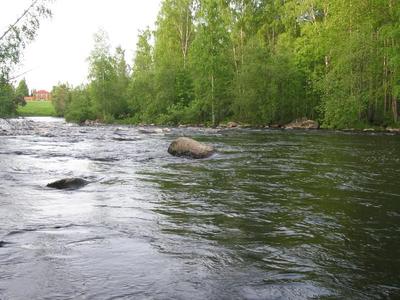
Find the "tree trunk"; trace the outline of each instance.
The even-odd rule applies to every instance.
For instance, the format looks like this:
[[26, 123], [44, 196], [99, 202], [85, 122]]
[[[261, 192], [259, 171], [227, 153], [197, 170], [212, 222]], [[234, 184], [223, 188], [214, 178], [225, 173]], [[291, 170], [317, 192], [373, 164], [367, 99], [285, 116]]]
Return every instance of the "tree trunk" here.
[[243, 51], [244, 45], [244, 34], [242, 26], [240, 30], [241, 47], [241, 64], [243, 67], [244, 63], [244, 49]]
[[393, 96], [392, 99], [392, 107], [393, 119], [396, 124], [398, 120], [398, 115], [397, 100], [395, 96]]
[[[392, 73], [391, 71], [391, 80], [392, 98], [392, 107], [393, 119], [395, 123], [397, 123], [398, 117], [398, 116], [397, 98], [394, 92], [396, 74], [394, 69]], [[391, 39], [391, 43], [392, 49], [395, 49], [395, 41], [393, 37]]]
[[212, 125], [215, 126], [215, 113], [214, 92], [214, 74], [212, 74], [211, 77], [211, 107], [212, 121]]
[[385, 115], [387, 111], [388, 97], [388, 72], [386, 47], [387, 45], [386, 38], [384, 41], [384, 49], [383, 66], [384, 70], [383, 71], [383, 76], [384, 96], [384, 115]]

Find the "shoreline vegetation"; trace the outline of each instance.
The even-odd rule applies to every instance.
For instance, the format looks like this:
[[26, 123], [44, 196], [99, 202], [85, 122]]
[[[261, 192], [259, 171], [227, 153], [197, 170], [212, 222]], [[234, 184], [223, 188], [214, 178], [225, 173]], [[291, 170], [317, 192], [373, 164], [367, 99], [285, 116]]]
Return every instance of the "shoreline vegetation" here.
[[52, 97], [57, 115], [65, 117], [67, 121], [81, 123], [87, 120], [100, 120], [105, 123], [140, 124], [161, 124], [171, 126], [182, 124], [202, 124], [213, 127], [233, 120], [241, 124], [279, 126], [304, 118], [317, 121], [322, 128], [345, 129], [400, 128], [400, 26], [400, 2], [373, 0], [374, 6], [357, 0], [350, 6], [342, 1], [265, 1], [163, 0], [154, 29], [148, 28], [139, 33], [135, 56], [131, 66], [126, 62], [124, 50], [119, 47], [112, 51], [106, 31], [99, 31], [95, 36], [93, 49], [89, 57], [88, 84], [75, 87], [62, 83], [53, 88]]
[[[106, 123], [100, 120], [88, 120], [78, 123], [81, 126], [94, 126], [117, 125], [121, 125], [141, 127], [167, 128], [171, 127], [178, 128], [194, 128], [233, 129], [264, 129], [296, 131], [300, 130], [311, 131], [330, 131], [355, 132], [374, 133], [372, 132], [381, 133], [385, 133], [400, 134], [400, 127], [379, 127], [381, 126], [368, 127], [346, 128], [337, 129], [318, 126], [319, 127], [310, 128], [290, 125], [295, 122], [302, 121], [302, 119], [286, 124], [276, 124], [266, 125], [260, 124], [256, 125], [241, 123], [230, 121], [225, 123], [221, 123], [215, 126], [204, 124], [165, 124], [143, 123], [131, 123], [126, 120], [121, 119], [110, 123]], [[53, 114], [52, 117], [56, 117]]]
[[[232, 0], [228, 1], [206, 0], [163, 0], [154, 27], [139, 31], [134, 60], [131, 65], [125, 59], [125, 51], [120, 47], [112, 49], [106, 32], [99, 30], [94, 37], [94, 46], [89, 56], [88, 83], [76, 87], [63, 82], [53, 87], [51, 94], [56, 115], [77, 123], [98, 120], [103, 123], [130, 124], [152, 124], [174, 126], [181, 124], [202, 124], [213, 127], [233, 121], [255, 127], [260, 126], [281, 127], [297, 120], [315, 120], [320, 128], [339, 129], [378, 130], [383, 127], [393, 131], [400, 127], [400, 2], [393, 1], [373, 0], [367, 3], [358, 0], [349, 5], [342, 1], [272, 1]], [[12, 87], [0, 88], [0, 115], [4, 115], [1, 103], [12, 94]]]

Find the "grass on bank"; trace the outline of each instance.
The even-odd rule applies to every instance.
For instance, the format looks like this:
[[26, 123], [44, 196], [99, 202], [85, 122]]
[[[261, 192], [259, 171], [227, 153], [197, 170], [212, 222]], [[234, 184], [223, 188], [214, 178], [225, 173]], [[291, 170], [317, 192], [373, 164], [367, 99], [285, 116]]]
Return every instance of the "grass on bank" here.
[[56, 113], [52, 104], [51, 101], [28, 101], [26, 105], [22, 107], [20, 106], [17, 111], [18, 115], [23, 116], [56, 116]]

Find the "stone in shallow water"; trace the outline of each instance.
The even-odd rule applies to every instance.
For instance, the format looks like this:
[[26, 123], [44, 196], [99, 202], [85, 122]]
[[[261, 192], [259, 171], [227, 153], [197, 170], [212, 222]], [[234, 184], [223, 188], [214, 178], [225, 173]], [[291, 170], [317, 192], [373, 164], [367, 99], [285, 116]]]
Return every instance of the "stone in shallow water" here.
[[168, 149], [168, 153], [175, 156], [181, 156], [199, 159], [200, 158], [206, 158], [212, 155], [214, 151], [214, 149], [212, 146], [203, 144], [196, 141], [190, 138], [184, 137], [180, 137], [173, 141], [170, 145]]
[[284, 126], [287, 129], [319, 129], [319, 123], [313, 120], [310, 120], [306, 118], [300, 118], [302, 119], [298, 119]]
[[47, 184], [47, 187], [58, 189], [70, 189], [75, 190], [73, 189], [78, 189], [90, 183], [88, 181], [81, 178], [66, 178], [64, 179], [58, 180], [51, 183]]

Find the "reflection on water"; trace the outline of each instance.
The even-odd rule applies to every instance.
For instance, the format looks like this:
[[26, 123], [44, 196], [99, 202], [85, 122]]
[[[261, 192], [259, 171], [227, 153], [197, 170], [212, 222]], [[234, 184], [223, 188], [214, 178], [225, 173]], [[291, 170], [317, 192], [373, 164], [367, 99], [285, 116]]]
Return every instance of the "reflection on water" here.
[[[62, 119], [41, 118], [26, 121], [14, 120], [0, 136], [0, 299], [170, 299], [227, 299], [394, 298], [400, 295], [400, 188], [398, 182], [400, 163], [400, 137], [390, 135], [325, 132], [250, 130], [176, 129], [169, 131], [116, 126], [82, 127], [64, 123]], [[207, 160], [190, 160], [169, 156], [166, 150], [171, 140], [180, 135], [187, 135], [216, 146], [219, 152]], [[77, 191], [55, 191], [45, 187], [48, 182], [70, 176], [82, 177], [90, 181], [89, 185]]]

